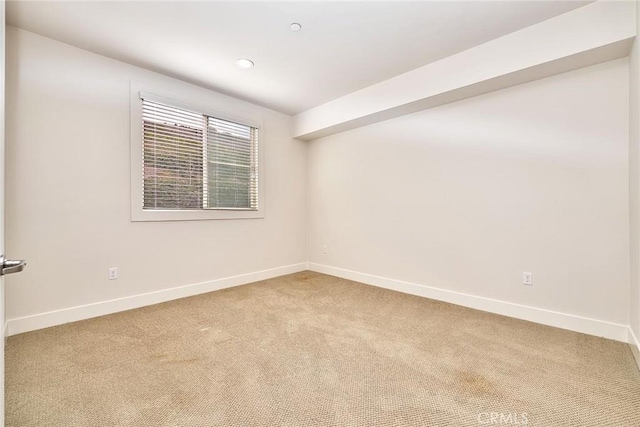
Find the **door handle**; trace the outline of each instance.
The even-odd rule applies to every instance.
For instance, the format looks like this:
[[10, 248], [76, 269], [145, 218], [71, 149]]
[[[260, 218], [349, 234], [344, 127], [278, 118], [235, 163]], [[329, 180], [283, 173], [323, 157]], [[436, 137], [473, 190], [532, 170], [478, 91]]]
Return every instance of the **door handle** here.
[[26, 264], [26, 260], [9, 260], [5, 259], [4, 255], [0, 255], [0, 275], [3, 275], [20, 272], [25, 268]]

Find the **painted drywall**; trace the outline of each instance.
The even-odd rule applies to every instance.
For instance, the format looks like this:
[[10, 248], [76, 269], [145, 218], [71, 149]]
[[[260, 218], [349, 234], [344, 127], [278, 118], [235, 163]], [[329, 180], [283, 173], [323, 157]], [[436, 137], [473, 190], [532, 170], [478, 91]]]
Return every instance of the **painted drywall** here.
[[[630, 192], [630, 245], [631, 265], [630, 314], [630, 327], [632, 331], [630, 342], [640, 339], [640, 41], [637, 36], [630, 53], [629, 106], [629, 168], [630, 180], [629, 184]], [[640, 28], [640, 2], [636, 2], [636, 16], [638, 28]], [[633, 349], [640, 367], [640, 357], [636, 343]]]
[[[308, 157], [309, 262], [420, 285], [614, 323], [625, 331], [629, 314], [628, 116], [628, 58], [624, 58], [319, 139], [310, 143]], [[523, 286], [522, 272], [534, 273], [534, 286]]]
[[[13, 27], [8, 27], [7, 37], [6, 218], [7, 222], [6, 245], [9, 254], [29, 260], [25, 272], [7, 278], [7, 317], [11, 319], [197, 283], [306, 262], [306, 144], [291, 138], [291, 117], [92, 53]], [[236, 110], [246, 110], [248, 116], [260, 115], [263, 120], [262, 136], [265, 140], [265, 219], [156, 222], [130, 222], [129, 105], [131, 80], [143, 82], [191, 97], [209, 98], [216, 103]], [[107, 281], [107, 267], [119, 267], [119, 280]]]

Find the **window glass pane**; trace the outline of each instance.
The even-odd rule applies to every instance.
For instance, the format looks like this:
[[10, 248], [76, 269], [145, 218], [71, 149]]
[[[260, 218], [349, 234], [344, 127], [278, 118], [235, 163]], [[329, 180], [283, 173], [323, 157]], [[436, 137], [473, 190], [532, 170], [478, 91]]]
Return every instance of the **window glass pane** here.
[[143, 209], [201, 209], [203, 197], [203, 143], [202, 116], [197, 114], [160, 104], [145, 101], [143, 111], [143, 186]]
[[207, 131], [207, 157], [208, 161], [207, 180], [207, 208], [237, 208], [248, 209], [255, 208], [251, 202], [251, 193], [255, 180], [251, 179], [253, 166], [255, 161], [252, 151], [252, 128], [248, 126], [209, 117]]

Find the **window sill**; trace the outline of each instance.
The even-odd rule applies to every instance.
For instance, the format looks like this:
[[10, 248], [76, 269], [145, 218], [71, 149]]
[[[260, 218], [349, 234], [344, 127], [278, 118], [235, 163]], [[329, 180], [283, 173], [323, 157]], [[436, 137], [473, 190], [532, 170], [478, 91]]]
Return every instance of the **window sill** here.
[[221, 220], [244, 219], [257, 219], [264, 218], [264, 210], [215, 210], [211, 209], [207, 210], [149, 210], [137, 209], [131, 211], [131, 221], [135, 222], [156, 221], [179, 221], [202, 220]]

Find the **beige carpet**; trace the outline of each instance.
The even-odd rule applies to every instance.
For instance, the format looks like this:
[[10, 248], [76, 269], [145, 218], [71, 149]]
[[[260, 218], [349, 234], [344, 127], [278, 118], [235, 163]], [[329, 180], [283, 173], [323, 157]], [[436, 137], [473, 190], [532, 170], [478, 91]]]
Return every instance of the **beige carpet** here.
[[449, 426], [518, 425], [560, 427], [640, 427], [640, 374], [625, 344], [472, 310], [314, 273], [305, 272], [240, 287], [25, 334], [9, 338], [6, 356], [6, 426], [185, 426], [366, 426]]

